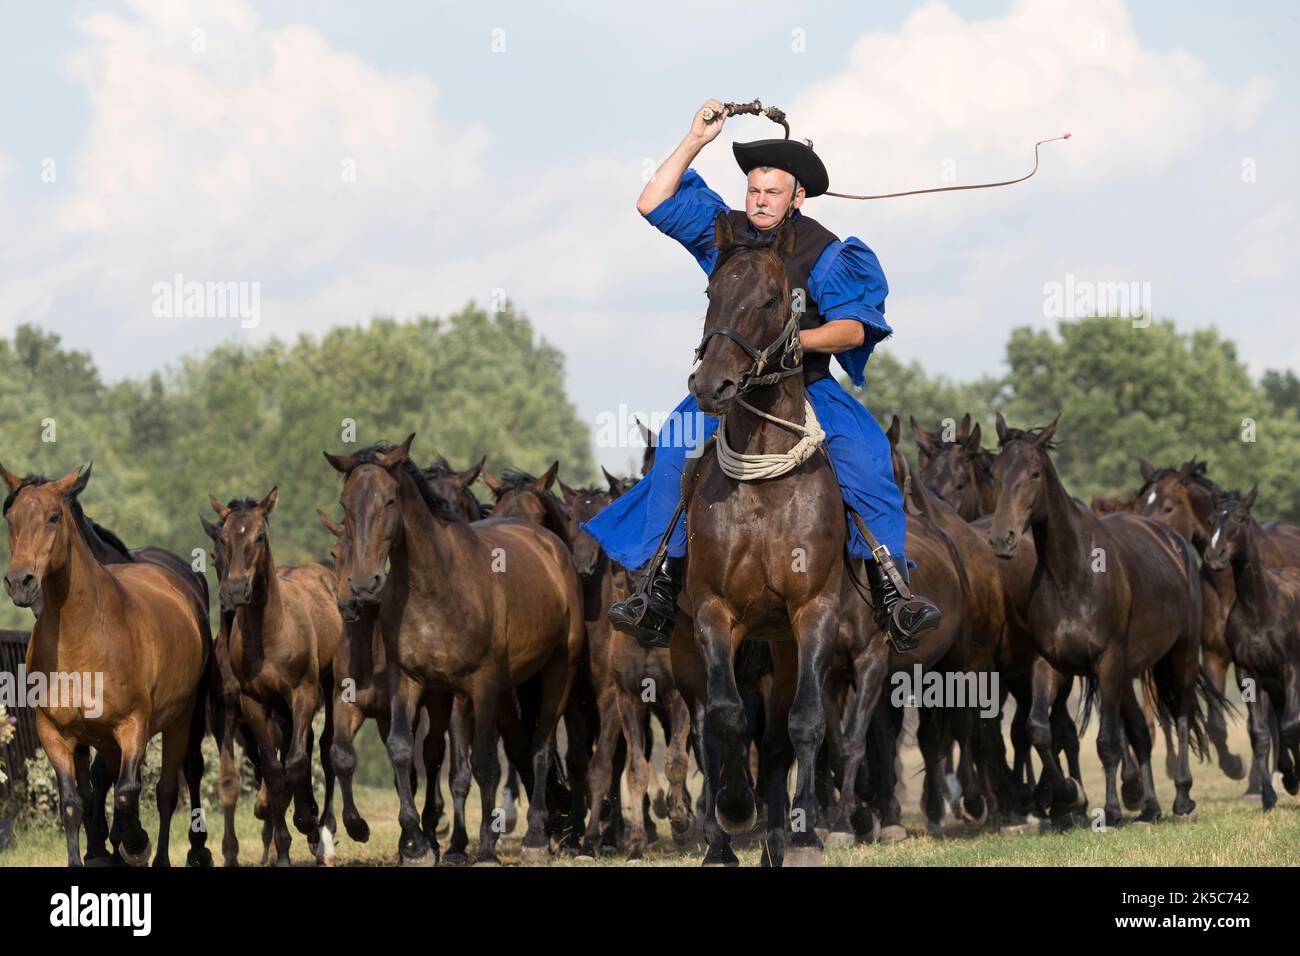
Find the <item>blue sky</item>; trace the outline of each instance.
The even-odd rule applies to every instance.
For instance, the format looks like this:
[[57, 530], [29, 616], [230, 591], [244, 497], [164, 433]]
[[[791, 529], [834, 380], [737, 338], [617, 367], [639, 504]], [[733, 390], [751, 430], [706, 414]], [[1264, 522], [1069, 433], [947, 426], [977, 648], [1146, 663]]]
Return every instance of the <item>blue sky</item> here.
[[[789, 111], [796, 136], [813, 137], [838, 189], [870, 191], [938, 185], [942, 168], [967, 181], [1017, 175], [1029, 166], [1032, 140], [1071, 130], [1073, 140], [1050, 147], [1038, 178], [1013, 189], [867, 204], [821, 198], [805, 209], [839, 233], [861, 236], [879, 255], [892, 285], [887, 314], [897, 333], [882, 348], [957, 377], [999, 370], [1005, 334], [1016, 325], [1054, 326], [1043, 310], [1043, 284], [1065, 279], [1150, 282], [1154, 311], [1190, 328], [1214, 324], [1237, 341], [1252, 369], [1300, 366], [1292, 279], [1300, 262], [1300, 188], [1292, 172], [1300, 139], [1300, 87], [1287, 53], [1300, 46], [1300, 16], [1289, 3], [1059, 2], [653, 4], [201, 3], [143, 1], [117, 4], [4, 4], [0, 54], [0, 154], [0, 333], [34, 320], [91, 352], [109, 377], [138, 374], [229, 338], [289, 337], [382, 314], [440, 313], [504, 291], [568, 357], [569, 392], [588, 424], [620, 408], [665, 412], [682, 397], [702, 308], [703, 276], [683, 252], [640, 221], [632, 207], [646, 171], [674, 146], [702, 100], [762, 98]], [[260, 282], [263, 320], [252, 330], [229, 320], [160, 319], [149, 311], [152, 284], [178, 273], [197, 280]], [[726, 143], [771, 134], [768, 124], [734, 119], [697, 167], [735, 205], [742, 184]], [[598, 447], [600, 462], [623, 469], [634, 450]], [[340, 185], [338, 169], [353, 161], [358, 182]]]

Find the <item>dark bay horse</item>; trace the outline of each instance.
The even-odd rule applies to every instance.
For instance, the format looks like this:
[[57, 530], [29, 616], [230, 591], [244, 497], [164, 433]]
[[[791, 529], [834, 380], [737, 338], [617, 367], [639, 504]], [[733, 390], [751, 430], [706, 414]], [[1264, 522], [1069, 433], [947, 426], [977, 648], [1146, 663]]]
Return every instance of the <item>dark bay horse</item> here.
[[[1217, 501], [1224, 491], [1207, 475], [1207, 462], [1190, 459], [1178, 467], [1154, 468], [1145, 461], [1139, 462], [1143, 483], [1136, 496], [1136, 512], [1170, 525], [1191, 542], [1203, 558], [1211, 535], [1210, 527]], [[1225, 635], [1228, 614], [1234, 600], [1233, 577], [1226, 567], [1215, 571], [1202, 560], [1201, 581], [1204, 615], [1202, 670], [1220, 695], [1225, 687], [1231, 654]], [[1300, 567], [1300, 527], [1281, 521], [1258, 522], [1257, 544], [1264, 567]], [[1217, 753], [1220, 768], [1234, 780], [1243, 776], [1242, 760], [1228, 749], [1224, 709], [1212, 696], [1208, 709], [1207, 730]], [[1247, 793], [1260, 793], [1261, 779], [1252, 768]], [[1270, 722], [1271, 710], [1267, 706], [1259, 709], [1260, 718]]]
[[[140, 770], [149, 738], [163, 734], [162, 770], [156, 792], [160, 822], [155, 866], [168, 866], [170, 823], [177, 801], [182, 763], [193, 791], [202, 773], [201, 745], [211, 639], [206, 606], [193, 582], [159, 563], [133, 561], [104, 565], [95, 557], [80, 526], [83, 517], [75, 501], [90, 480], [89, 466], [54, 481], [19, 478], [0, 466], [0, 473], [9, 491], [3, 509], [9, 526], [11, 563], [4, 580], [7, 591], [18, 607], [38, 607], [25, 664], [32, 673], [101, 676], [102, 692], [84, 688], [80, 699], [50, 701], [36, 710], [36, 731], [57, 776], [69, 866], [81, 866], [79, 833], [86, 804], [92, 799], [86, 747], [95, 747], [115, 781], [113, 830], [121, 857], [132, 866], [148, 863], [152, 846], [139, 818]], [[189, 863], [210, 864], [205, 825], [190, 825]]]
[[1277, 804], [1268, 757], [1271, 740], [1270, 722], [1264, 710], [1270, 706], [1279, 728], [1278, 764], [1286, 790], [1293, 795], [1300, 793], [1300, 567], [1267, 568], [1264, 563], [1260, 541], [1264, 536], [1261, 527], [1250, 514], [1258, 491], [1254, 488], [1244, 496], [1232, 491], [1221, 495], [1212, 518], [1209, 542], [1203, 555], [1207, 566], [1216, 571], [1228, 571], [1233, 577], [1235, 599], [1227, 615], [1225, 636], [1241, 676], [1256, 683], [1253, 694], [1243, 680], [1243, 695], [1248, 709], [1254, 769], [1261, 782], [1261, 807], [1267, 811]]
[[[1174, 814], [1187, 820], [1195, 810], [1188, 744], [1203, 748], [1204, 734], [1197, 696], [1200, 667], [1201, 604], [1194, 550], [1180, 534], [1157, 522], [1125, 512], [1098, 517], [1067, 493], [1049, 455], [1058, 422], [1030, 431], [1009, 428], [999, 412], [997, 428], [1001, 451], [992, 468], [1000, 493], [987, 539], [998, 557], [1013, 558], [1025, 532], [1032, 531], [1039, 563], [1029, 607], [1031, 627], [1040, 652], [1058, 672], [1088, 678], [1088, 700], [1098, 699], [1100, 726], [1097, 747], [1106, 782], [1105, 819], [1108, 826], [1122, 819], [1115, 774], [1123, 755], [1122, 725], [1139, 761], [1144, 799], [1139, 822], [1152, 822], [1161, 815], [1150, 764], [1151, 737], [1131, 685], [1150, 671], [1159, 710], [1177, 720], [1179, 756]], [[1062, 778], [1038, 740], [1034, 741], [1053, 791], [1053, 809], [1077, 802], [1076, 785]]]
[[[450, 690], [470, 700], [473, 724], [472, 765], [483, 803], [478, 862], [494, 864], [497, 835], [495, 805], [499, 773], [497, 743], [499, 727], [512, 759], [524, 774], [530, 800], [523, 858], [529, 864], [548, 860], [546, 782], [556, 724], [564, 708], [583, 645], [581, 598], [574, 564], [562, 541], [541, 527], [515, 519], [489, 519], [469, 524], [433, 490], [409, 456], [413, 433], [399, 447], [382, 443], [345, 455], [324, 454], [331, 465], [345, 477], [341, 498], [345, 519], [337, 573], [340, 606], [346, 615], [376, 606], [386, 654], [392, 718], [387, 743], [399, 790], [401, 834], [399, 852], [403, 863], [432, 863], [436, 850], [420, 826], [410, 787], [416, 710], [431, 690]], [[540, 700], [528, 713], [515, 712], [512, 689], [540, 674]]]
[[[771, 641], [773, 687], [764, 738], [768, 759], [766, 864], [820, 865], [824, 848], [817, 834], [816, 763], [825, 734], [823, 693], [839, 627], [847, 529], [839, 486], [826, 456], [816, 452], [789, 472], [761, 481], [740, 481], [725, 474], [712, 453], [699, 459], [686, 509], [689, 550], [683, 596], [707, 679], [707, 702], [703, 730], [711, 786], [709, 812], [725, 832], [747, 834], [756, 823], [756, 803], [747, 776], [743, 743], [747, 718], [732, 661], [743, 640]], [[771, 245], [756, 247], [736, 242], [730, 222], [721, 214], [716, 222], [714, 242], [721, 251], [709, 283], [709, 304], [697, 368], [688, 383], [703, 413], [720, 417], [732, 448], [743, 455], [788, 453], [797, 437], [749, 409], [799, 424], [805, 420], [806, 394], [801, 370], [752, 389], [758, 353], [741, 347], [735, 337], [780, 349], [798, 334], [790, 332], [791, 298], [782, 258], [793, 253], [795, 237], [791, 224], [782, 225]], [[785, 778], [797, 758], [797, 773], [792, 813]], [[732, 863], [722, 855], [712, 837], [706, 863]], [[787, 816], [793, 835], [786, 847]]]
[[332, 865], [333, 849], [329, 829], [321, 827], [311, 783], [312, 720], [323, 703], [326, 713], [321, 745], [322, 760], [328, 769], [333, 725], [333, 664], [343, 631], [332, 570], [321, 564], [275, 565], [271, 546], [269, 520], [279, 497], [274, 487], [263, 499], [243, 498], [225, 506], [213, 496], [210, 501], [221, 520], [218, 546], [222, 551], [220, 594], [222, 609], [233, 613], [228, 650], [231, 669], [239, 683], [241, 711], [256, 740], [269, 801], [269, 818], [273, 826], [277, 866], [290, 866], [291, 837], [285, 821], [288, 802], [294, 799], [294, 824], [317, 848], [317, 861]]

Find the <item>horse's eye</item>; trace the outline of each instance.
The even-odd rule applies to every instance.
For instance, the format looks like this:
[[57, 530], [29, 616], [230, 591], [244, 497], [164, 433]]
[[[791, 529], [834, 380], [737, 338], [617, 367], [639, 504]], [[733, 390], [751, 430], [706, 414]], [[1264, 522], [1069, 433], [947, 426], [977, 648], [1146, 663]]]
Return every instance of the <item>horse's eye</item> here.
[[1171, 513], [1174, 509], [1173, 504], [1166, 504], [1163, 509], [1165, 513]]
[[48, 519], [48, 524], [56, 524], [60, 521], [61, 517], [61, 512], [56, 511], [56, 512], [51, 513]]
[[1030, 476], [1033, 479], [1038, 479], [1041, 475], [1041, 470], [1034, 470]]
[[265, 543], [266, 539], [265, 532], [257, 534], [256, 543], [260, 545]]
[[393, 507], [396, 503], [396, 498], [390, 498], [384, 502], [384, 507]]

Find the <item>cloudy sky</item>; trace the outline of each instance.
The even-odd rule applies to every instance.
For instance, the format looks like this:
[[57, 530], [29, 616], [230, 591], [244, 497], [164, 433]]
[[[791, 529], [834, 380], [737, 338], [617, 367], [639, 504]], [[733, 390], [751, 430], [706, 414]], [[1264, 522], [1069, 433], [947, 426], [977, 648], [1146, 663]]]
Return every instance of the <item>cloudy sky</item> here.
[[[497, 3], [134, 0], [126, 3], [0, 3], [0, 335], [30, 320], [89, 350], [109, 378], [140, 374], [224, 340], [295, 336], [382, 315], [440, 314], [505, 292], [567, 356], [568, 390], [587, 423], [618, 410], [666, 411], [682, 397], [703, 310], [704, 277], [687, 255], [640, 220], [633, 206], [645, 176], [679, 140], [703, 99], [763, 99], [787, 110], [796, 136], [813, 139], [840, 191], [877, 192], [1017, 176], [1030, 167], [1032, 141], [1070, 131], [1073, 139], [1046, 148], [1038, 177], [1011, 189], [864, 203], [821, 197], [804, 208], [841, 235], [858, 235], [878, 253], [890, 281], [891, 352], [956, 377], [997, 371], [1010, 327], [1055, 325], [1044, 313], [1044, 284], [1063, 281], [1148, 282], [1155, 313], [1189, 328], [1214, 324], [1236, 340], [1252, 369], [1300, 366], [1299, 310], [1290, 280], [1300, 274], [1300, 84], [1291, 55], [1300, 45], [1300, 16], [1290, 2], [1254, 2], [1247, 12], [1218, 3], [1103, 0], [980, 0], [939, 3], [658, 2], [653, 4]], [[188, 280], [260, 283], [261, 323], [155, 316], [154, 285], [179, 273]], [[696, 166], [732, 205], [741, 205], [743, 182], [727, 143], [774, 135], [767, 120], [735, 118]], [[631, 450], [596, 448], [604, 465], [626, 467]]]

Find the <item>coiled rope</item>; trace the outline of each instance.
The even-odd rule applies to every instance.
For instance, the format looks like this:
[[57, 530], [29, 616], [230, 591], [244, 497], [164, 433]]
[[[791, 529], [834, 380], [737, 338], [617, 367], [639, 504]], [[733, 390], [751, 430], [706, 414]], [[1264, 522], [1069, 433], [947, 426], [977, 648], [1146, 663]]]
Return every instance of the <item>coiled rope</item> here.
[[773, 454], [749, 454], [737, 452], [727, 442], [725, 418], [717, 432], [717, 461], [725, 475], [740, 481], [754, 481], [779, 477], [795, 469], [814, 454], [826, 436], [809, 401], [805, 397], [804, 408], [804, 420], [802, 424], [788, 421], [761, 411], [741, 399], [737, 399], [737, 404], [754, 414], [804, 436], [788, 452]]

